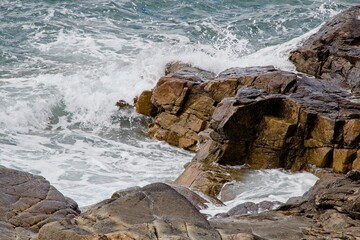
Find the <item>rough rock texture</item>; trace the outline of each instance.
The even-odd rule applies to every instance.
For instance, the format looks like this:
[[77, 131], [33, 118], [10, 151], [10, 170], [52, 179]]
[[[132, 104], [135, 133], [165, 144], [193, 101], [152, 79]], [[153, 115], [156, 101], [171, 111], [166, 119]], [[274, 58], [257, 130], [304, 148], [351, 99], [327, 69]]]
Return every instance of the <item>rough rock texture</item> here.
[[[283, 168], [295, 170], [309, 169], [313, 164], [317, 167], [331, 167], [335, 172], [344, 173], [357, 167], [359, 163], [360, 132], [358, 128], [360, 121], [360, 104], [353, 102], [349, 100], [350, 93], [337, 86], [321, 80], [274, 69], [270, 67], [255, 67], [251, 68], [233, 68], [219, 74], [215, 79], [201, 83], [196, 87], [206, 92], [207, 86], [222, 82], [235, 82], [236, 90], [235, 95], [231, 97], [224, 97], [215, 107], [212, 103], [211, 118], [206, 124], [207, 129], [198, 134], [199, 149], [191, 163], [186, 166], [186, 171], [175, 181], [179, 184], [199, 190], [215, 197], [224, 182], [236, 179], [236, 175], [223, 168], [227, 165], [236, 166], [246, 164], [254, 169], [273, 168]], [[160, 123], [167, 122], [166, 128], [172, 129], [178, 122], [168, 120], [178, 117], [167, 112], [163, 112], [156, 117], [157, 127], [160, 130]], [[193, 123], [186, 123], [183, 127], [190, 129]], [[185, 98], [190, 101], [191, 97]]]
[[[321, 179], [302, 197], [291, 199], [277, 210], [253, 215], [244, 215], [243, 211], [237, 212], [232, 210], [227, 214], [223, 214], [211, 220], [211, 225], [215, 227], [224, 237], [227, 234], [234, 235], [240, 233], [246, 233], [251, 235], [252, 239], [315, 239], [360, 239], [360, 210], [359, 206], [360, 202], [360, 170], [350, 172], [345, 176], [337, 176], [334, 174], [329, 174]], [[249, 207], [256, 206], [253, 204], [245, 204]], [[244, 204], [239, 208], [244, 210]]]
[[280, 239], [287, 240], [296, 239], [360, 239], [360, 191], [360, 170], [351, 171], [345, 176], [327, 174], [316, 183], [304, 196], [291, 199], [276, 210], [258, 213], [259, 208], [271, 209], [277, 202], [245, 203], [231, 209], [227, 214], [221, 214], [209, 220], [202, 215], [194, 204], [201, 206], [202, 201], [195, 193], [191, 193], [186, 189], [161, 183], [151, 184], [142, 188], [134, 188], [123, 191], [116, 192], [112, 197], [92, 207], [88, 211], [73, 219], [48, 223], [41, 228], [39, 234], [39, 240], [56, 240], [61, 239], [80, 240], [151, 239], [204, 239], [243, 240]]
[[339, 14], [326, 23], [318, 32], [305, 41], [302, 47], [292, 52], [290, 58], [294, 63], [298, 71], [304, 72], [317, 77], [330, 80], [341, 84], [356, 93], [360, 94], [360, 49], [360, 6], [356, 6]]
[[41, 227], [47, 223], [64, 219], [71, 219], [80, 213], [76, 203], [70, 199], [65, 197], [52, 186], [44, 178], [27, 173], [0, 167], [0, 239], [8, 240], [17, 239], [28, 239], [35, 238], [37, 233]]
[[[303, 229], [309, 239], [360, 239], [360, 191], [360, 170], [354, 170], [356, 171], [351, 171], [345, 176], [341, 176], [329, 175], [323, 178], [303, 196], [298, 198], [292, 198], [284, 205], [279, 209], [292, 214], [302, 215], [317, 222], [308, 229]], [[329, 235], [332, 237], [320, 238], [320, 236], [325, 236]]]
[[221, 239], [220, 234], [211, 226], [203, 215], [182, 195], [168, 185], [161, 183], [155, 183], [144, 187], [116, 193], [111, 199], [105, 200], [94, 206], [80, 216], [70, 221], [61, 221], [48, 224], [41, 228], [39, 235], [39, 240], [58, 240], [69, 239], [74, 240], [95, 239], [104, 240], [127, 239], [184, 239], [202, 240]]

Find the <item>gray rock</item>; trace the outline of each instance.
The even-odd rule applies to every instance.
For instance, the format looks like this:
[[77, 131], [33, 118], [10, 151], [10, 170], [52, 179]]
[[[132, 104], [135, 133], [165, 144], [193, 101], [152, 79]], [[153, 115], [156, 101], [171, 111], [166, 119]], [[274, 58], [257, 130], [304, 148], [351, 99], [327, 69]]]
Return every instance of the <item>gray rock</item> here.
[[355, 6], [341, 13], [334, 17], [321, 27], [319, 31], [313, 35], [298, 49], [292, 52], [290, 58], [294, 63], [297, 70], [314, 76], [319, 78], [326, 79], [341, 85], [350, 89], [355, 93], [360, 93], [360, 79], [359, 81], [360, 72], [360, 6]]
[[88, 239], [184, 239], [202, 240], [221, 239], [219, 233], [213, 228], [210, 225], [206, 219], [186, 198], [167, 184], [159, 183], [154, 183], [139, 189], [134, 189], [115, 194], [111, 199], [102, 201], [71, 221], [63, 221], [51, 223], [44, 226], [39, 233], [39, 240]]
[[76, 203], [72, 200], [64, 196], [53, 187], [42, 177], [23, 172], [5, 168], [0, 166], [0, 233], [1, 239], [28, 239], [35, 238], [37, 233], [41, 227], [47, 223], [64, 219], [70, 219], [78, 215], [80, 212]]

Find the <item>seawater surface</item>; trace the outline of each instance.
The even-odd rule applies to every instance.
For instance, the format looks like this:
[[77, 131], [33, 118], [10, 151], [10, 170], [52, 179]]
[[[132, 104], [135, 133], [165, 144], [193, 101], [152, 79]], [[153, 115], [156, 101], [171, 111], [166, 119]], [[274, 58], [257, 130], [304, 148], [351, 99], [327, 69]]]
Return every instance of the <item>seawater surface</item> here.
[[[141, 186], [152, 182], [173, 180], [182, 170], [185, 163], [191, 160], [193, 154], [150, 139], [146, 136], [146, 124], [151, 120], [135, 113], [133, 108], [118, 110], [114, 103], [121, 99], [131, 104], [135, 96], [145, 89], [151, 89], [163, 72], [165, 64], [174, 60], [180, 60], [217, 73], [230, 67], [240, 67], [260, 65], [274, 65], [278, 68], [294, 70], [293, 65], [287, 60], [289, 51], [293, 49], [320, 26], [326, 20], [340, 11], [356, 4], [354, 0], [328, 1], [289, 0], [283, 1], [268, 0], [176, 1], [165, 0], [159, 1], [126, 1], [93, 0], [85, 1], [67, 1], [45, 0], [39, 1], [1, 0], [0, 5], [0, 165], [26, 171], [43, 176], [64, 194], [74, 199], [82, 206], [92, 204], [110, 196], [113, 191], [137, 185]], [[271, 170], [267, 181], [274, 181], [289, 189], [295, 184], [300, 191], [286, 192], [286, 197], [301, 194], [316, 181], [307, 175], [301, 175], [302, 181], [292, 181], [290, 177], [279, 177], [281, 170]], [[247, 200], [255, 199], [265, 191], [251, 187], [252, 195]], [[282, 200], [284, 196], [276, 189], [270, 195]], [[261, 175], [265, 172], [253, 172]]]

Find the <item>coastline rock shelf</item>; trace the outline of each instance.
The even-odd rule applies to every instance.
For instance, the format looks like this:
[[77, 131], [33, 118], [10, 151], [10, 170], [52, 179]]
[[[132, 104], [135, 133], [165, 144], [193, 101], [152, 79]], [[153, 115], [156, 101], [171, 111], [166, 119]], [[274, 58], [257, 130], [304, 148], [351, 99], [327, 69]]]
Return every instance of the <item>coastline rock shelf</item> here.
[[[336, 16], [327, 23], [300, 48], [292, 52], [290, 58], [302, 74], [284, 71], [271, 67], [231, 68], [217, 75], [211, 72], [178, 62], [168, 64], [164, 76], [158, 82], [153, 90], [145, 91], [137, 98], [136, 107], [138, 112], [155, 118], [149, 128], [150, 136], [191, 151], [196, 151], [196, 155], [173, 184], [155, 183], [141, 188], [137, 187], [114, 193], [112, 197], [92, 206], [82, 214], [75, 202], [61, 194], [43, 178], [26, 173], [0, 167], [0, 240], [66, 240], [173, 239], [212, 240], [311, 239], [360, 239], [360, 101], [360, 24], [360, 6], [350, 9]], [[283, 168], [295, 171], [302, 170], [312, 171], [313, 167], [332, 169], [324, 172], [318, 182], [302, 197], [292, 198], [275, 210], [257, 213], [258, 208], [272, 208], [276, 202], [244, 203], [223, 214], [208, 219], [198, 210], [206, 208], [207, 200], [191, 190], [197, 190], [215, 198], [224, 183], [236, 179], [243, 172], [243, 164], [255, 169]]]

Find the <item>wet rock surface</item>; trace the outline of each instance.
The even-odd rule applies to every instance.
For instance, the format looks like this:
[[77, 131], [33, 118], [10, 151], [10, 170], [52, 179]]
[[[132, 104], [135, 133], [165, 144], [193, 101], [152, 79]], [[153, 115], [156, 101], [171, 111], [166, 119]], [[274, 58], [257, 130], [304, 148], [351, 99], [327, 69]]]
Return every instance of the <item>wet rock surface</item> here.
[[360, 82], [359, 78], [360, 74], [360, 6], [356, 6], [339, 14], [322, 26], [320, 30], [306, 41], [303, 46], [291, 53], [290, 60], [294, 62], [297, 70], [320, 78], [329, 80], [350, 89], [355, 93], [360, 94]]
[[70, 219], [78, 215], [80, 211], [74, 201], [65, 197], [45, 180], [44, 178], [19, 171], [8, 169], [0, 166], [0, 239], [8, 240], [17, 239], [28, 239], [35, 238], [37, 233], [42, 226], [48, 223], [64, 219]]

